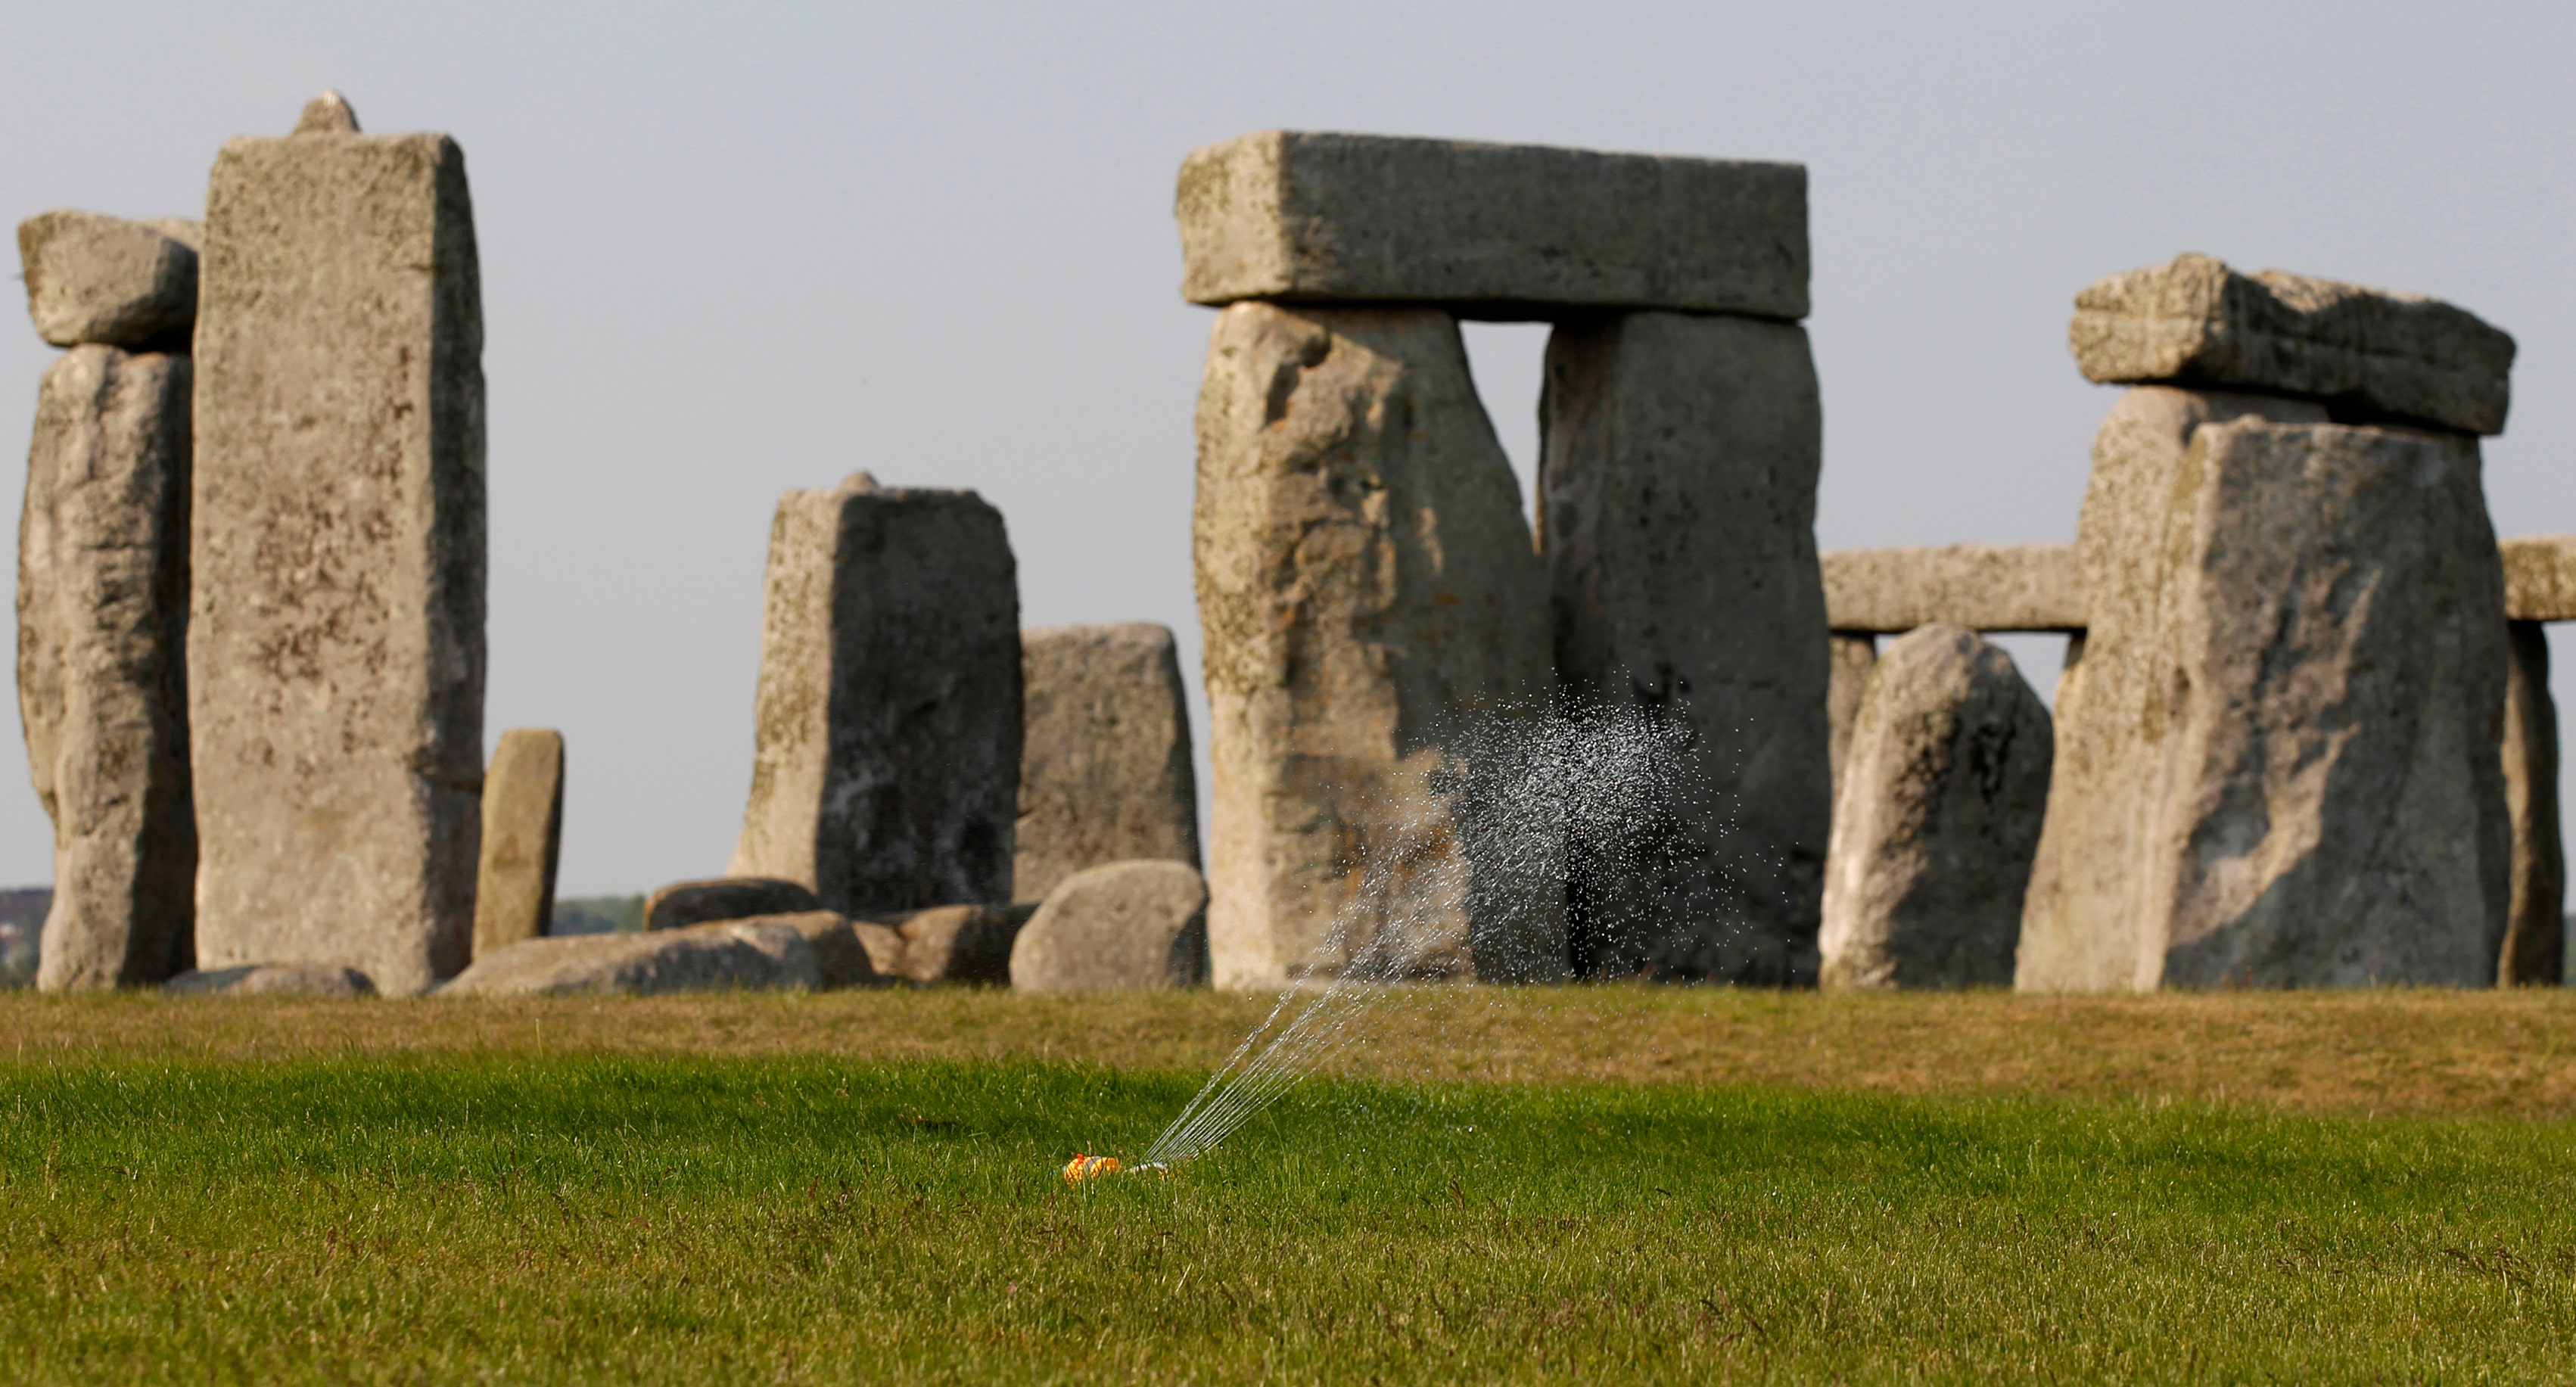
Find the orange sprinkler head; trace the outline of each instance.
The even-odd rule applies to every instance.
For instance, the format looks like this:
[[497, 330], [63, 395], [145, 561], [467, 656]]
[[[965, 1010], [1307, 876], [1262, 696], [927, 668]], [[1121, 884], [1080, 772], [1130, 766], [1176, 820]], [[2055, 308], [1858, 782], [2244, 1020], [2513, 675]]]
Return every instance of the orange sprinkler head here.
[[1121, 1162], [1115, 1157], [1076, 1155], [1064, 1168], [1063, 1177], [1068, 1184], [1074, 1184], [1117, 1172], [1121, 1167]]

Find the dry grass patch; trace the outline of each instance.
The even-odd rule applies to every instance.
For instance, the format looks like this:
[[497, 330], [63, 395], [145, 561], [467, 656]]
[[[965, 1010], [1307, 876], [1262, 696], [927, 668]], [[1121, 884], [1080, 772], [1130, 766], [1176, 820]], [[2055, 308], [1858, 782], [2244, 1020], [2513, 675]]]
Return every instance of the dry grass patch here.
[[[1336, 1068], [1346, 1076], [1413, 1081], [1720, 1083], [1909, 1094], [2023, 1094], [2095, 1100], [2193, 1098], [2314, 1112], [2563, 1115], [2576, 1111], [2576, 993], [2397, 990], [2339, 993], [2215, 993], [2126, 998], [2033, 998], [2000, 993], [1848, 996], [1699, 989], [1599, 987], [1413, 990], [1377, 1012], [1375, 1040], [1348, 1052]], [[839, 1056], [862, 1059], [1019, 1059], [1196, 1072], [1216, 1064], [1271, 1007], [1272, 998], [1209, 993], [1059, 998], [955, 990], [522, 1001], [83, 998], [0, 996], [0, 1058], [38, 1066], [133, 1059], [226, 1060], [444, 1055]]]

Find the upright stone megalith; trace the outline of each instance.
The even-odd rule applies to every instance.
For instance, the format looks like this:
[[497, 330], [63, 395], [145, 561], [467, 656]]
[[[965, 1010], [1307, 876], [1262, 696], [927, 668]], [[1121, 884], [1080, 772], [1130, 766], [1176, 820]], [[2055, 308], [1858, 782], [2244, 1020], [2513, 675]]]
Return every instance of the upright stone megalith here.
[[1670, 811], [1606, 859], [1600, 845], [1575, 844], [1568, 867], [1576, 882], [1569, 922], [1577, 968], [1590, 973], [1801, 985], [1814, 981], [1823, 864], [1831, 812], [1827, 618], [1812, 528], [1822, 439], [1819, 392], [1805, 332], [1797, 324], [1731, 316], [1636, 313], [1560, 323], [1549, 343], [1542, 410], [1541, 533], [1551, 587], [1556, 671], [1572, 703], [1642, 708], [1685, 729], [1690, 762]]
[[104, 345], [82, 345], [55, 361], [42, 378], [22, 521], [17, 595], [19, 692], [33, 780], [55, 830], [55, 887], [43, 930], [38, 985], [47, 991], [159, 982], [191, 968], [197, 843], [190, 788], [186, 671], [191, 362], [186, 356], [135, 355]]
[[1022, 632], [1025, 713], [1013, 883], [1018, 902], [1041, 903], [1057, 884], [1080, 871], [1124, 860], [1162, 860], [1200, 867], [1195, 776], [1183, 686], [1172, 632], [1158, 624], [1130, 623]]
[[2506, 666], [2502, 573], [2483, 498], [2476, 442], [2462, 435], [2300, 421], [2315, 405], [2148, 387], [2127, 396], [2104, 427], [2082, 532], [2092, 619], [2079, 677], [2060, 695], [2058, 770], [2027, 907], [2016, 984], [2027, 990], [2151, 990], [2162, 985], [2348, 986], [2381, 983], [2492, 985], [2507, 912], [2510, 840], [2500, 757]]
[[1218, 315], [1199, 404], [1194, 548], [1211, 722], [1210, 952], [1216, 985], [1242, 988], [1306, 976], [1538, 978], [1562, 973], [1561, 907], [1555, 882], [1473, 854], [1454, 813], [1463, 746], [1534, 719], [1550, 692], [1542, 581], [1516, 482], [1475, 393], [1455, 319], [1440, 309], [1302, 308], [1244, 301]]
[[778, 505], [769, 550], [752, 787], [729, 877], [773, 877], [809, 886], [824, 908], [850, 914], [1010, 901], [1022, 744], [1022, 674], [1015, 567], [1001, 514], [971, 491], [882, 488], [864, 471], [827, 490], [789, 491]]
[[2026, 887], [2046, 805], [2053, 749], [2050, 715], [2004, 651], [1964, 628], [1935, 623], [1892, 641], [1869, 680], [1838, 794], [1823, 902], [1821, 985], [1829, 989], [1949, 988], [2010, 985]]
[[2503, 986], [2561, 984], [2564, 966], [2566, 873], [2559, 799], [2560, 749], [2546, 629], [2539, 621], [2514, 620], [2508, 630], [2510, 660], [2503, 737], [2503, 766], [2513, 846], [2507, 931], [2500, 951], [2497, 983]]
[[229, 141], [211, 175], [199, 285], [189, 698], [201, 859], [197, 891], [199, 967], [291, 962], [348, 963], [391, 996], [417, 992], [464, 967], [471, 944], [480, 819], [486, 564], [484, 410], [477, 254], [463, 155], [446, 135], [303, 134]]
[[547, 934], [552, 913], [562, 825], [565, 761], [564, 739], [558, 730], [519, 728], [503, 733], [485, 775], [473, 949], [478, 960], [503, 947]]

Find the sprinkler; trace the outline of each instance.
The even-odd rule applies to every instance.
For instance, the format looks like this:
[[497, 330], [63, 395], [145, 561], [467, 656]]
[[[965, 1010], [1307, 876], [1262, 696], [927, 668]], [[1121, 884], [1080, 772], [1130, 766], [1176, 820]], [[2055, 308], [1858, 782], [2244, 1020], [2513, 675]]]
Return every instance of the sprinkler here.
[[1113, 1156], [1090, 1156], [1078, 1153], [1063, 1169], [1062, 1174], [1067, 1184], [1077, 1184], [1124, 1171], [1128, 1173], [1141, 1173], [1152, 1171], [1169, 1174], [1169, 1165], [1159, 1161], [1129, 1168]]

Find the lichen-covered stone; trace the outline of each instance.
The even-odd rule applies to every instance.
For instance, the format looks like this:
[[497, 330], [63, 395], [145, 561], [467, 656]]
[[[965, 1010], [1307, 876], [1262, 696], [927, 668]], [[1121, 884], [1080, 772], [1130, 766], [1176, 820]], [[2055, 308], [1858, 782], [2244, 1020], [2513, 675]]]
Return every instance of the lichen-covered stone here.
[[561, 834], [565, 763], [563, 735], [551, 729], [511, 729], [503, 734], [484, 777], [473, 953], [477, 956], [546, 933], [551, 922]]
[[481, 804], [486, 556], [484, 414], [478, 269], [463, 155], [444, 135], [312, 134], [228, 142], [210, 178], [197, 326], [189, 698], [201, 860], [197, 897], [199, 966], [308, 961], [356, 965], [388, 994], [415, 994], [463, 966], [471, 949]]
[[1056, 885], [1075, 873], [1112, 862], [1149, 858], [1199, 866], [1196, 790], [1184, 691], [1172, 633], [1160, 625], [1135, 623], [1022, 632], [1024, 731], [1013, 882], [1019, 902], [1041, 902]]
[[701, 991], [811, 991], [823, 987], [823, 975], [815, 951], [795, 926], [776, 919], [745, 919], [659, 931], [541, 938], [521, 942], [475, 960], [472, 966], [438, 990], [442, 997], [556, 996], [600, 994], [654, 995]]
[[1825, 552], [1819, 557], [1829, 623], [1836, 632], [1902, 632], [1937, 622], [1979, 631], [2070, 631], [2084, 629], [2087, 619], [2079, 555], [2073, 544], [2009, 545], [1964, 544], [1930, 548], [1889, 548]]
[[[1359, 970], [1378, 977], [1522, 977], [1562, 972], [1561, 906], [1553, 889], [1471, 860], [1440, 781], [1469, 737], [1533, 720], [1549, 694], [1543, 584], [1514, 477], [1476, 397], [1455, 319], [1432, 309], [1299, 309], [1245, 302], [1218, 315], [1199, 403], [1194, 548], [1211, 722], [1210, 947], [1218, 986], [1248, 987]], [[1470, 896], [1484, 904], [1471, 939]]]
[[54, 827], [54, 889], [42, 933], [38, 986], [49, 991], [155, 983], [191, 967], [197, 847], [189, 765], [186, 678], [191, 371], [188, 357], [144, 355], [93, 345], [77, 347], [47, 368], [39, 392], [19, 545], [17, 680], [32, 779]]
[[1829, 731], [1829, 756], [1834, 803], [1839, 804], [1839, 790], [1847, 762], [1852, 729], [1878, 656], [1876, 635], [1868, 632], [1836, 632], [1831, 635], [1827, 711]]
[[1822, 437], [1818, 387], [1805, 333], [1793, 324], [1645, 312], [1560, 325], [1549, 343], [1542, 413], [1541, 527], [1553, 598], [1556, 668], [1571, 702], [1640, 709], [1688, 728], [1688, 749], [1674, 801], [1619, 841], [1576, 844], [1568, 865], [1577, 883], [1569, 924], [1577, 967], [1591, 973], [1792, 985], [1812, 982], [1831, 794], [1828, 626], [1812, 530]]
[[1159, 990], [1203, 985], [1207, 975], [1205, 913], [1207, 890], [1199, 872], [1183, 864], [1165, 861], [1117, 862], [1085, 870], [1059, 884], [1016, 937], [1008, 970], [1014, 990], [1047, 993]]
[[1820, 982], [1826, 989], [1934, 989], [2010, 985], [2030, 867], [2045, 813], [2053, 745], [2049, 713], [2004, 651], [1962, 627], [1933, 624], [1891, 641], [1871, 677], [1839, 788], [1824, 890]]
[[2566, 878], [2560, 807], [2560, 753], [2547, 634], [2541, 623], [2517, 620], [2508, 625], [2510, 660], [2502, 744], [2507, 810], [2512, 826], [2512, 859], [2506, 932], [2499, 954], [2498, 985], [2557, 985], [2563, 982]]
[[1015, 566], [1000, 514], [972, 492], [882, 488], [861, 472], [832, 489], [788, 492], [777, 508], [768, 562], [752, 788], [729, 875], [775, 877], [807, 884], [825, 907], [851, 914], [1010, 899], [1022, 745], [1022, 679]]
[[1572, 149], [1364, 135], [1268, 131], [1192, 151], [1181, 167], [1176, 205], [1185, 256], [1184, 297], [1218, 305], [1241, 300], [1438, 304], [1468, 316], [1553, 318], [1573, 309], [1640, 308], [1741, 312], [1795, 320], [1809, 311], [1805, 168], [1801, 165], [1605, 153]]
[[2576, 536], [2536, 536], [2502, 540], [2499, 546], [2505, 573], [2507, 615], [2512, 621], [2547, 622], [2576, 621]]
[[2296, 402], [2146, 388], [2127, 395], [2103, 427], [2082, 526], [2092, 623], [2080, 662], [2060, 688], [2057, 771], [2026, 910], [2016, 984], [2029, 991], [2148, 990], [2163, 986], [2491, 985], [2508, 907], [2510, 837], [2500, 759], [2506, 671], [2502, 575], [2484, 505], [2475, 443], [2461, 436], [2299, 422]]
[[706, 923], [763, 916], [801, 914], [822, 908], [815, 894], [803, 883], [776, 878], [756, 877], [732, 877], [678, 882], [659, 888], [648, 896], [643, 915], [645, 931], [676, 929]]
[[30, 315], [41, 338], [64, 348], [88, 343], [186, 355], [197, 308], [199, 257], [192, 241], [174, 234], [175, 225], [136, 221], [66, 208], [41, 214], [19, 224], [18, 241]]
[[2245, 275], [2208, 256], [2187, 253], [2166, 264], [2104, 278], [2079, 293], [2069, 344], [2088, 380], [2264, 392], [2329, 403], [2338, 419], [2408, 421], [2479, 434], [2502, 433], [2509, 405], [2514, 339], [2464, 310], [2423, 296], [2366, 288], [2279, 271]]

